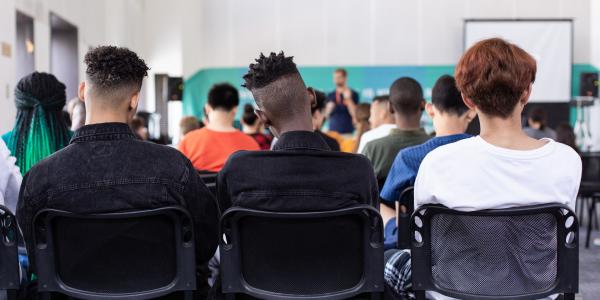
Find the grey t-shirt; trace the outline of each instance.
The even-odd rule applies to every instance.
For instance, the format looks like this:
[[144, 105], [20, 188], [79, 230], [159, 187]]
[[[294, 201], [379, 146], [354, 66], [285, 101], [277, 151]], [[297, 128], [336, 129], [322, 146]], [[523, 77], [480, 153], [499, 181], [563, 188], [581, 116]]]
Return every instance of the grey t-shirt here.
[[556, 132], [550, 128], [546, 126], [543, 130], [537, 129], [530, 127], [526, 127], [525, 129], [524, 127], [524, 132], [530, 137], [537, 139], [548, 138], [555, 140], [556, 138]]

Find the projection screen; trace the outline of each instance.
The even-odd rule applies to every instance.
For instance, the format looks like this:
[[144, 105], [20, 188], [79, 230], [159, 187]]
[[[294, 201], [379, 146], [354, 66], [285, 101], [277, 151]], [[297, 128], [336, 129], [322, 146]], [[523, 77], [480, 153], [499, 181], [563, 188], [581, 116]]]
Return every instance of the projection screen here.
[[537, 73], [530, 101], [535, 102], [567, 102], [571, 100], [572, 55], [572, 20], [465, 20], [464, 37], [464, 49], [483, 39], [494, 37], [500, 37], [508, 40], [518, 45], [532, 55], [537, 60]]

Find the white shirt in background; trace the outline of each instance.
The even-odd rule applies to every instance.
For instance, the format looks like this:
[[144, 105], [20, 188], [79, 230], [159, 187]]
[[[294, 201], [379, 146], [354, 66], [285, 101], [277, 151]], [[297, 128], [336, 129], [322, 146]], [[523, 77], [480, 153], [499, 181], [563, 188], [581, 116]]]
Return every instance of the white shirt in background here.
[[[568, 205], [574, 210], [581, 177], [582, 165], [580, 157], [574, 150], [567, 146], [549, 139], [541, 139], [548, 143], [537, 149], [524, 151], [501, 148], [488, 143], [479, 136], [442, 146], [429, 153], [422, 162], [415, 183], [415, 207], [427, 204], [440, 204], [453, 209], [463, 211], [470, 211], [488, 209], [499, 209], [549, 203], [560, 203]], [[428, 298], [439, 300], [454, 299], [432, 292], [427, 292]]]
[[364, 148], [369, 142], [385, 137], [389, 134], [392, 129], [396, 128], [396, 124], [383, 124], [381, 125], [368, 131], [363, 134], [360, 140], [358, 150], [357, 148], [357, 153], [362, 153], [364, 149]]
[[19, 168], [15, 165], [16, 159], [10, 155], [10, 151], [2, 140], [0, 138], [0, 204], [7, 206], [15, 214], [22, 178]]

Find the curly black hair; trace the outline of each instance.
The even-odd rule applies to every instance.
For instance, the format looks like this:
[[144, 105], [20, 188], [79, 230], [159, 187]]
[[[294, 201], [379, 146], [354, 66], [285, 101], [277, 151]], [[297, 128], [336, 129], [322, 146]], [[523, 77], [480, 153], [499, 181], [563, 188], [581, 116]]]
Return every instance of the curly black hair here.
[[273, 82], [284, 75], [299, 73], [296, 65], [293, 61], [293, 56], [287, 57], [284, 54], [282, 50], [278, 55], [273, 52], [272, 51], [268, 57], [261, 53], [259, 58], [255, 60], [257, 63], [250, 64], [249, 67], [248, 73], [243, 76], [245, 83], [241, 86], [251, 89], [261, 88]]
[[86, 73], [89, 80], [98, 88], [102, 90], [111, 90], [125, 86], [131, 85], [135, 85], [137, 89], [141, 88], [141, 84], [149, 69], [144, 60], [140, 59], [136, 53], [126, 48], [111, 46], [100, 46], [90, 50], [85, 56], [84, 61], [87, 66]]
[[230, 111], [239, 105], [239, 93], [235, 87], [228, 83], [220, 83], [212, 86], [208, 94], [208, 104], [214, 109], [222, 109], [226, 111]]

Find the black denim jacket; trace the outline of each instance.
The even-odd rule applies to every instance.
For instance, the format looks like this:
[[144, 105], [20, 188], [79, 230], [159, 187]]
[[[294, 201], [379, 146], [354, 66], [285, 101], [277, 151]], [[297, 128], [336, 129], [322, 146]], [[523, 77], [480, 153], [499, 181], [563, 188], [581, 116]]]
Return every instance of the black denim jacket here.
[[217, 194], [222, 212], [233, 206], [272, 211], [286, 211], [291, 212], [332, 210], [359, 204], [367, 204], [379, 208], [378, 188], [371, 162], [362, 155], [332, 151], [318, 133], [305, 131], [294, 131], [283, 134], [278, 140], [271, 151], [238, 151], [231, 156], [219, 174], [217, 184]]
[[[187, 208], [193, 219], [196, 241], [197, 265], [204, 265], [214, 255], [218, 242], [218, 229], [219, 211], [217, 202], [203, 183], [189, 160], [176, 149], [139, 140], [133, 134], [127, 125], [122, 123], [104, 123], [84, 126], [77, 131], [68, 146], [35, 165], [25, 176], [22, 185], [17, 211], [18, 222], [23, 232], [33, 272], [35, 268], [32, 220], [38, 211], [45, 208], [58, 209], [78, 213], [102, 213], [154, 208], [177, 205]], [[200, 284], [207, 280], [198, 280]]]

